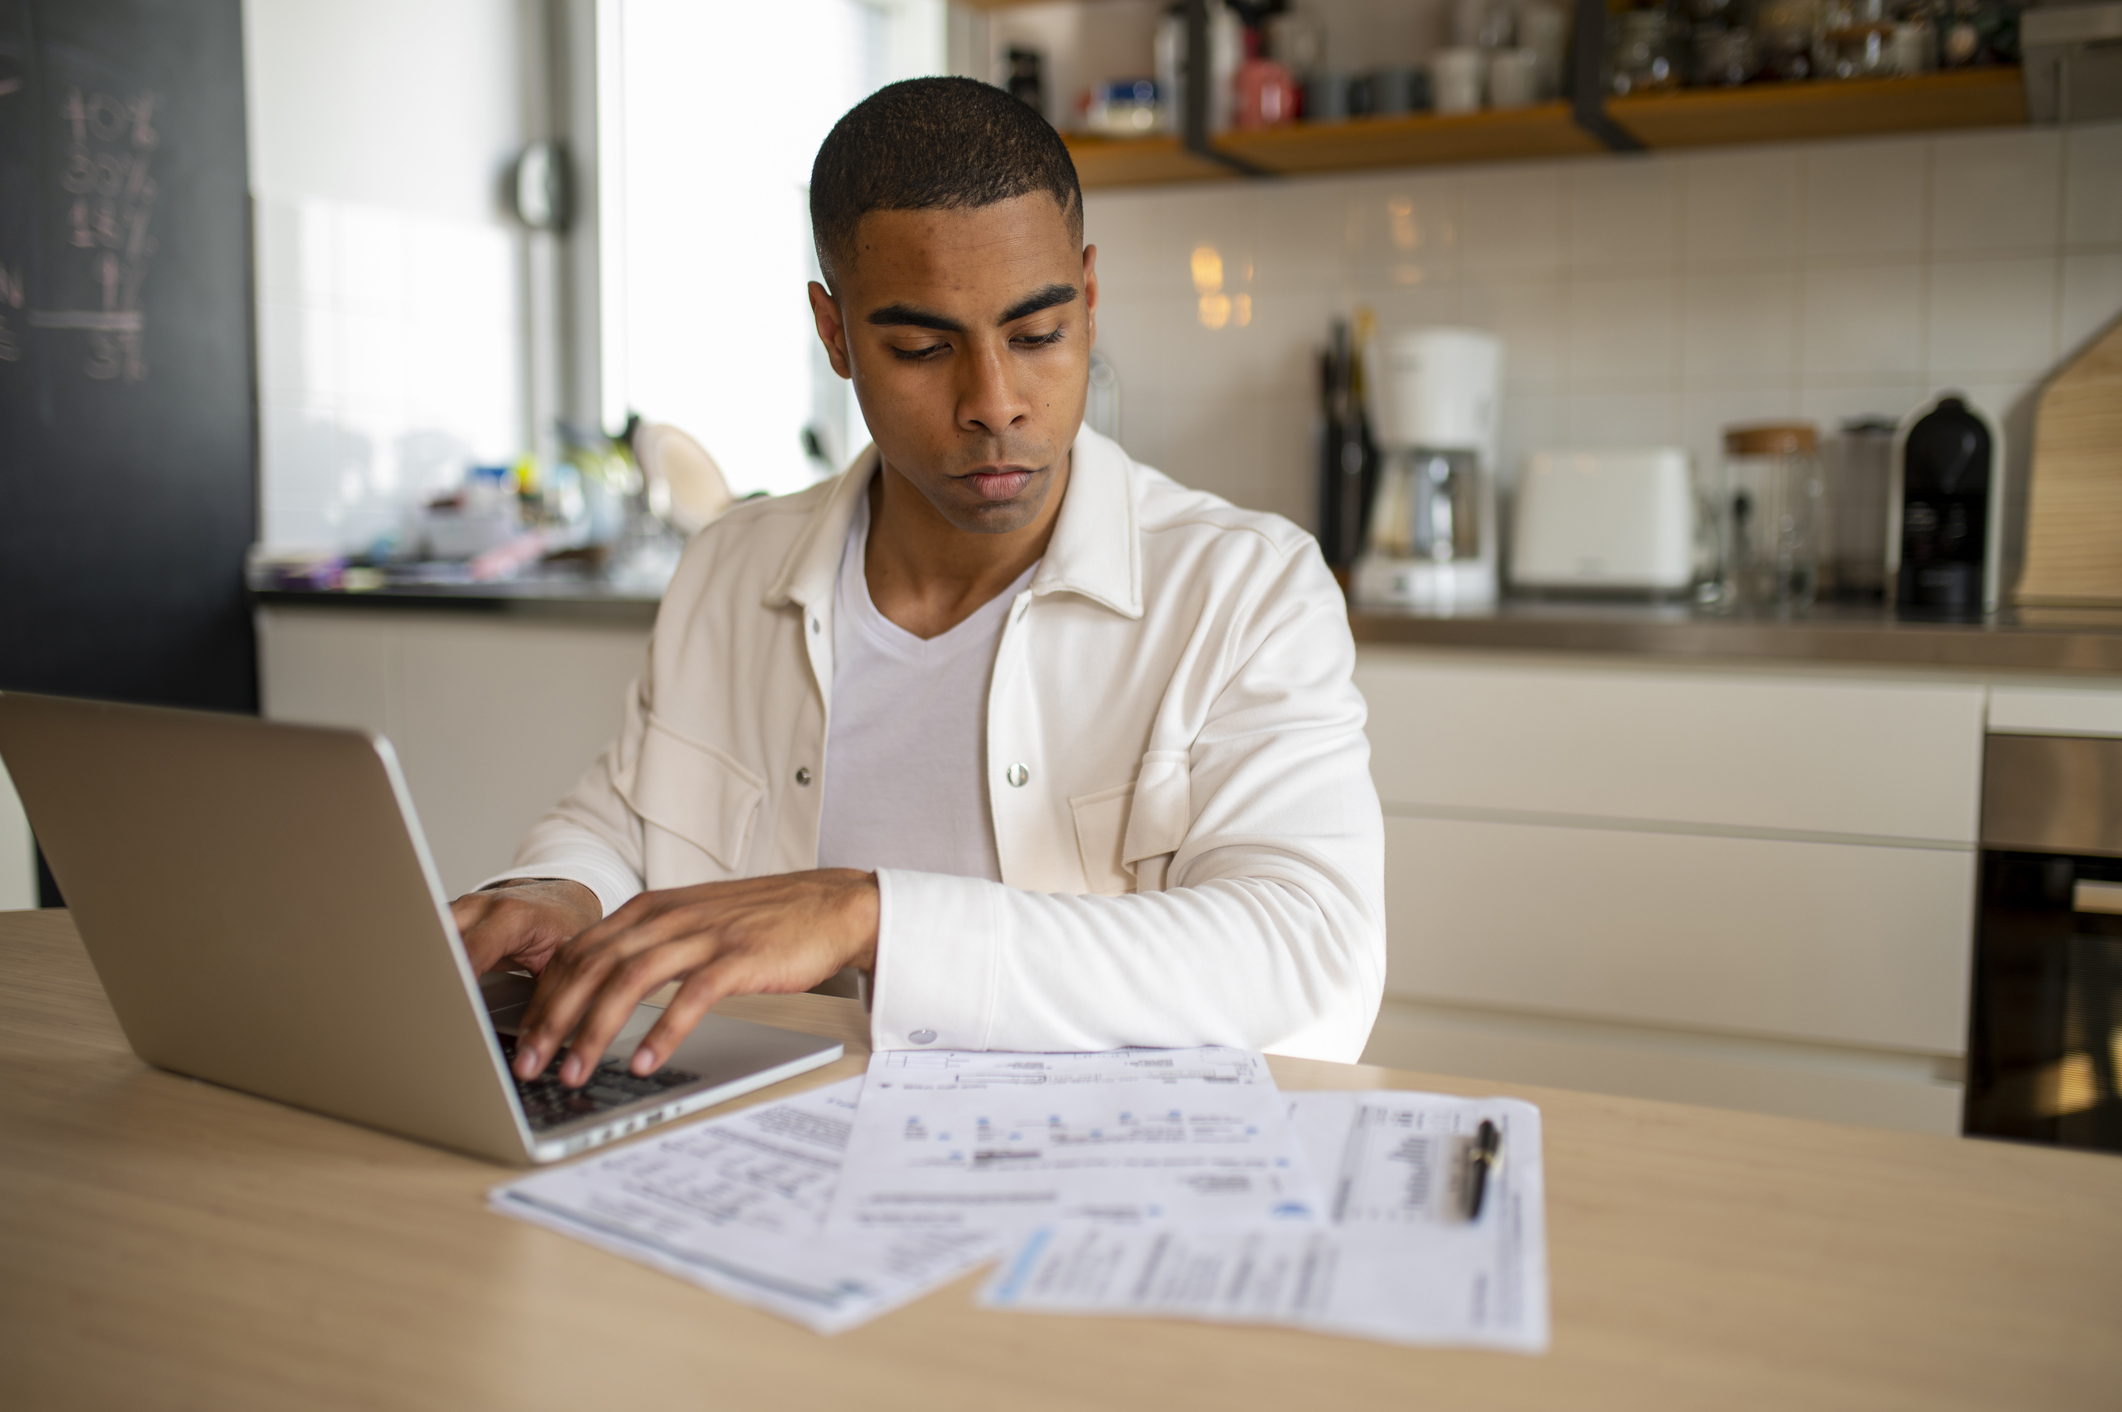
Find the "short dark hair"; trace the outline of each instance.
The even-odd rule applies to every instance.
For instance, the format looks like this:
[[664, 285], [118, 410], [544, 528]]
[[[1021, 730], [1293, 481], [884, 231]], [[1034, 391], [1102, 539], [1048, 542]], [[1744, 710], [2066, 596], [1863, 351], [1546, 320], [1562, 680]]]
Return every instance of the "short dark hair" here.
[[851, 258], [860, 217], [874, 210], [976, 209], [1040, 190], [1052, 195], [1078, 244], [1083, 230], [1080, 182], [1065, 144], [1049, 123], [1022, 100], [992, 85], [962, 77], [930, 77], [903, 81], [881, 88], [846, 113], [825, 138], [813, 165], [809, 202], [818, 259], [829, 286], [834, 283], [836, 266]]

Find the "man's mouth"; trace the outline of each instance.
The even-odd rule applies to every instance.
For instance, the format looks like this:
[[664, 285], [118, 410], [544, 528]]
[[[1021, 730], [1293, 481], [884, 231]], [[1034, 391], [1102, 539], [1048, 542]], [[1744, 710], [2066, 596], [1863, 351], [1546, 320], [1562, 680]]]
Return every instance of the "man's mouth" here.
[[972, 487], [983, 500], [993, 502], [1007, 501], [1018, 495], [1034, 474], [1031, 470], [1013, 467], [999, 467], [989, 470], [974, 471], [958, 478]]

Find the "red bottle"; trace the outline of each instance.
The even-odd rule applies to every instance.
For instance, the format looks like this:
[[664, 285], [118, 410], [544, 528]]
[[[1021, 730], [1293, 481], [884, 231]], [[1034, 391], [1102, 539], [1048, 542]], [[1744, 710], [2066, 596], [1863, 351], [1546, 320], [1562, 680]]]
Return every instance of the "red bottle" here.
[[1240, 131], [1293, 126], [1298, 116], [1299, 89], [1290, 71], [1278, 61], [1260, 56], [1260, 32], [1249, 28], [1245, 34], [1246, 58], [1238, 69], [1234, 79], [1236, 100], [1233, 122]]

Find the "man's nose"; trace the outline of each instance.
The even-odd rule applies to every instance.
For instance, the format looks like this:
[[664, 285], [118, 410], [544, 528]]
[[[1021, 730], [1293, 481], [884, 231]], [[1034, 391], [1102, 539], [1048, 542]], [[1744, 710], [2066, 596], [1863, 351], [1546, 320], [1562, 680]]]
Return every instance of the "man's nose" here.
[[966, 370], [964, 383], [961, 387], [958, 412], [960, 425], [968, 430], [979, 428], [996, 435], [1002, 434], [1028, 415], [1030, 407], [1019, 388], [1005, 352], [999, 348], [977, 348], [972, 356], [961, 364]]

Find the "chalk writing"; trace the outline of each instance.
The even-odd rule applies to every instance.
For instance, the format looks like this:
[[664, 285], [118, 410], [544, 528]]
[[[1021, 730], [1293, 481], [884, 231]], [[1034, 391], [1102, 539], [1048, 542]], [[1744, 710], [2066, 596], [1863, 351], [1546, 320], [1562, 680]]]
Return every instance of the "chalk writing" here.
[[88, 256], [93, 287], [100, 293], [100, 309], [35, 311], [28, 320], [32, 327], [85, 332], [90, 354], [82, 370], [92, 379], [143, 382], [147, 373], [143, 350], [146, 327], [142, 290], [156, 243], [150, 231], [157, 189], [149, 164], [160, 139], [153, 121], [159, 97], [150, 91], [127, 98], [72, 87], [61, 104], [62, 129], [67, 139], [62, 155], [60, 185], [72, 200], [67, 207], [67, 244]]

